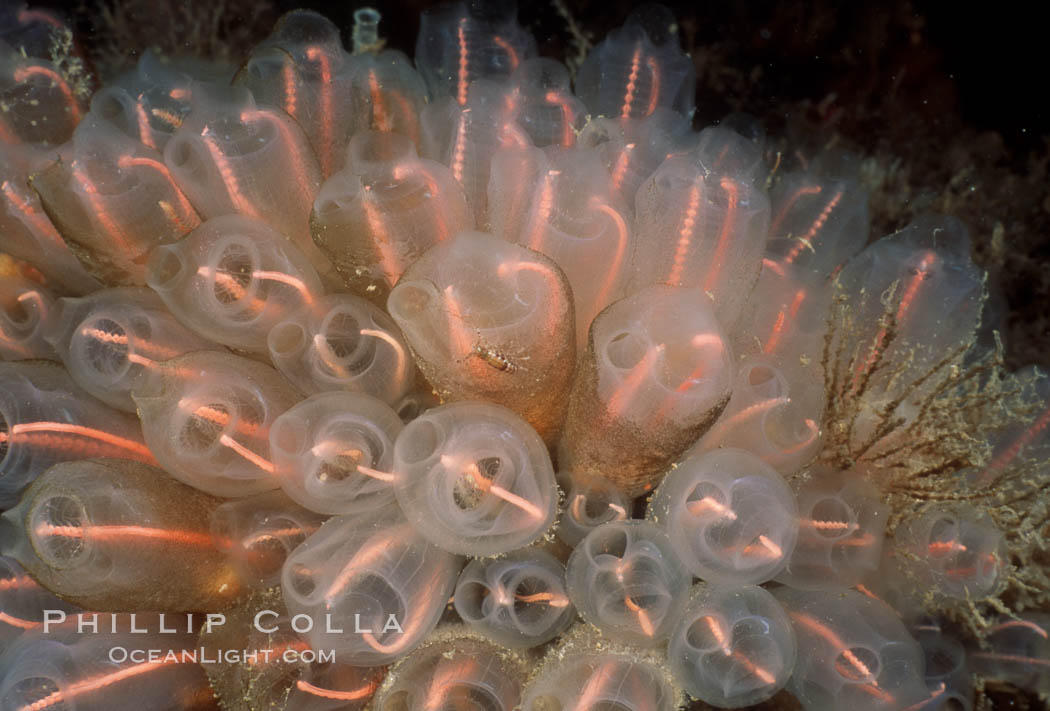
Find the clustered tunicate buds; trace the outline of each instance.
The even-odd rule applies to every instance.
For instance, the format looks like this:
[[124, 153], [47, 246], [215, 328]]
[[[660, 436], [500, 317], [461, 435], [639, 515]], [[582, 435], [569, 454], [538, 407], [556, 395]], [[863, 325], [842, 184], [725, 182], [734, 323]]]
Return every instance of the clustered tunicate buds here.
[[[695, 68], [665, 7], [641, 6], [592, 50], [575, 74], [541, 52], [510, 3], [459, 1], [424, 10], [414, 61], [383, 45], [375, 9], [357, 9], [351, 52], [334, 23], [307, 9], [287, 13], [238, 68], [144, 53], [135, 68], [94, 92], [41, 39], [64, 28], [51, 14], [12, 6], [0, 11], [0, 509], [0, 708], [198, 708], [214, 702], [235, 711], [432, 711], [475, 707], [493, 711], [672, 711], [690, 697], [719, 708], [747, 708], [786, 690], [808, 711], [972, 708], [970, 671], [1046, 693], [1049, 624], [1042, 612], [987, 621], [984, 644], [962, 640], [934, 610], [958, 610], [1001, 593], [1011, 577], [1010, 532], [978, 506], [926, 495], [913, 516], [892, 510], [887, 492], [901, 493], [880, 463], [919, 440], [929, 397], [962, 384], [927, 376], [974, 341], [985, 285], [960, 222], [929, 215], [868, 246], [870, 208], [857, 171], [828, 151], [801, 147], [785, 169], [755, 119], [739, 115], [693, 131]], [[235, 648], [261, 655], [198, 664], [104, 659], [101, 644], [135, 646], [116, 632], [131, 612], [175, 615], [179, 634], [137, 643], [208, 655]], [[989, 440], [986, 467], [956, 473], [960, 484], [991, 487], [1018, 457], [1045, 469], [1050, 410]], [[104, 640], [83, 633], [77, 613], [113, 624]], [[845, 440], [868, 454], [866, 463], [831, 451]], [[857, 405], [849, 423], [834, 418], [838, 398]]]

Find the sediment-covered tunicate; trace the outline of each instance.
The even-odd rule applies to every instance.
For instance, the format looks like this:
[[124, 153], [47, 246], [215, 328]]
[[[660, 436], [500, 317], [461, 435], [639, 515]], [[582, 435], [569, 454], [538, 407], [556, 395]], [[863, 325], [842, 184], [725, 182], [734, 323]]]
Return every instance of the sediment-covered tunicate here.
[[[211, 700], [211, 690], [202, 667], [195, 662], [195, 638], [189, 616], [181, 615], [84, 613], [83, 619], [70, 615], [63, 623], [52, 623], [48, 628], [28, 632], [0, 654], [0, 708], [12, 711], [47, 709], [76, 709], [80, 711], [104, 711], [132, 704], [160, 711], [186, 711], [201, 707], [203, 699]], [[151, 655], [153, 661], [142, 661]]]
[[397, 500], [413, 525], [432, 543], [454, 553], [466, 555], [493, 555], [524, 547], [546, 533], [556, 513], [558, 493], [549, 454], [541, 439], [529, 425], [506, 408], [487, 402], [458, 402], [430, 409], [405, 426], [395, 441], [393, 463], [393, 485]]
[[223, 608], [241, 592], [236, 576], [214, 545], [207, 521], [220, 500], [182, 484], [155, 467], [123, 460], [90, 459], [57, 464], [38, 478], [17, 505], [3, 514], [3, 553], [14, 558], [48, 590], [85, 609], [105, 611], [187, 611]]
[[651, 490], [678, 456], [715, 422], [729, 400], [734, 368], [725, 338], [705, 296], [699, 290], [656, 285], [614, 303], [599, 314], [591, 326], [587, 351], [582, 357], [569, 400], [569, 412], [558, 447], [558, 466], [571, 476], [603, 476], [617, 485], [629, 498]]
[[488, 711], [513, 711], [519, 708], [521, 687], [528, 675], [527, 661], [519, 654], [481, 638], [459, 624], [439, 628], [417, 649], [398, 661], [393, 667], [376, 695], [373, 707], [377, 711], [425, 711], [432, 709], [476, 708]]
[[725, 448], [686, 459], [673, 469], [657, 490], [649, 504], [648, 517], [666, 531], [676, 553], [691, 572], [706, 581], [722, 584], [757, 584], [771, 579], [785, 566], [796, 544], [799, 522], [795, 495], [776, 471], [747, 451]]
[[181, 190], [159, 152], [126, 135], [110, 123], [90, 113], [75, 131], [68, 157], [33, 175], [30, 181], [48, 215], [87, 271], [109, 284], [144, 285], [146, 276], [145, 262], [153, 247], [174, 242], [198, 226], [201, 220], [196, 210]]
[[231, 354], [205, 351], [187, 354], [159, 364], [132, 394], [138, 409], [146, 442], [163, 467], [179, 480], [218, 496], [241, 497], [277, 488], [278, 483], [269, 454], [269, 430], [275, 419], [300, 399], [299, 393], [275, 370], [264, 364]]
[[[323, 661], [318, 659], [326, 649], [312, 650], [302, 632], [306, 618], [292, 616], [285, 607], [279, 587], [250, 593], [224, 612], [221, 619], [209, 618], [200, 626], [199, 647], [201, 656], [209, 660], [203, 666], [210, 682], [209, 702], [229, 711], [251, 711], [259, 709], [275, 711], [361, 711], [371, 700], [386, 672], [384, 667], [352, 666], [339, 659]], [[241, 654], [230, 654], [225, 650], [246, 650]]]
[[411, 346], [418, 367], [444, 402], [459, 400], [493, 400], [511, 409], [536, 429], [545, 440], [550, 443], [562, 422], [575, 365], [575, 332], [572, 296], [566, 277], [554, 262], [540, 254], [482, 233], [465, 232], [428, 250], [405, 274], [391, 294], [386, 306]]
[[679, 707], [682, 694], [674, 685], [667, 669], [666, 655], [659, 648], [649, 649], [621, 645], [597, 634], [594, 629], [584, 625], [575, 625], [548, 652], [523, 690], [521, 709], [525, 711], [547, 711], [551, 709], [595, 709], [612, 708], [633, 711], [671, 711]]
[[445, 165], [417, 157], [416, 147], [408, 137], [394, 132], [361, 131], [350, 140], [346, 167], [335, 174], [324, 183], [313, 206], [311, 229], [314, 242], [331, 259], [346, 286], [361, 296], [382, 304], [391, 288], [401, 277], [407, 267], [431, 246], [473, 226], [473, 220], [461, 188]]
[[529, 547], [490, 559], [474, 559], [461, 572], [454, 594], [454, 606], [461, 619], [478, 633], [502, 645], [514, 648], [534, 647], [551, 640], [571, 624], [575, 611], [566, 589], [564, 565], [549, 553], [539, 548]]
[[270, 447], [276, 476], [284, 492], [300, 504], [311, 510], [328, 514], [355, 514], [374, 510], [390, 504], [394, 499], [393, 481], [394, 443], [402, 428], [402, 421], [388, 405], [367, 395], [337, 392], [327, 392], [315, 395], [297, 404], [278, 417], [270, 429]]
[[334, 650], [340, 660], [355, 666], [376, 666], [388, 663], [412, 650], [434, 629], [451, 596], [462, 560], [426, 541], [393, 505], [362, 514], [332, 518], [288, 556], [282, 575], [283, 598], [293, 616], [304, 616], [300, 626], [307, 629], [304, 633], [312, 648]]
[[45, 212], [38, 195], [28, 184], [27, 176], [31, 169], [30, 164], [12, 155], [0, 144], [0, 230], [4, 236], [3, 247], [5, 253], [39, 269], [46, 286], [56, 291], [77, 295], [89, 293], [102, 287], [101, 283], [84, 269]]

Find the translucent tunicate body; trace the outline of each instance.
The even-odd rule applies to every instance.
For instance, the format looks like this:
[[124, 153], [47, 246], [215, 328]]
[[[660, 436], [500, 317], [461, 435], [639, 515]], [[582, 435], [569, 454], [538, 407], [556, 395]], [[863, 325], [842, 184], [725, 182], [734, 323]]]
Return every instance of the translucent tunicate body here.
[[[83, 620], [72, 616], [61, 624], [52, 624], [47, 632], [41, 629], [24, 635], [0, 655], [0, 708], [4, 711], [52, 710], [109, 711], [133, 704], [156, 711], [187, 711], [200, 707], [200, 698], [210, 698], [211, 692], [202, 667], [192, 661], [195, 651], [195, 636], [188, 629], [185, 615], [121, 614], [85, 614]], [[169, 631], [158, 632], [163, 627]]]
[[377, 692], [373, 708], [377, 711], [428, 711], [432, 709], [453, 709], [468, 708], [489, 711], [513, 711], [518, 708], [522, 683], [527, 676], [527, 666], [523, 660], [504, 648], [473, 636], [461, 627], [453, 626], [438, 629], [426, 643], [399, 661], [392, 669], [381, 689]]
[[0, 556], [0, 646], [6, 648], [24, 632], [40, 628], [45, 618], [45, 610], [59, 610], [69, 613], [77, 611], [77, 607], [57, 597], [34, 580], [17, 561], [12, 558]]
[[375, 300], [384, 296], [409, 265], [431, 246], [471, 226], [472, 219], [461, 188], [444, 165], [417, 157], [414, 143], [402, 134], [364, 130], [350, 139], [347, 166], [326, 181], [317, 197], [311, 220], [313, 239], [339, 271], [345, 284], [360, 295]]
[[235, 576], [213, 545], [207, 521], [220, 500], [181, 484], [152, 466], [123, 460], [89, 459], [57, 464], [45, 472], [29, 488], [18, 505], [5, 513], [0, 525], [17, 532], [2, 535], [4, 554], [16, 558], [45, 588], [86, 609], [108, 611], [185, 611], [223, 608], [241, 591]]
[[204, 220], [236, 213], [264, 222], [293, 241], [320, 273], [327, 274], [331, 267], [310, 240], [309, 214], [321, 182], [321, 172], [307, 139], [299, 125], [283, 111], [257, 106], [250, 92], [242, 87], [209, 87], [195, 85], [191, 111], [164, 148], [164, 159], [179, 185]]
[[399, 434], [394, 449], [394, 489], [399, 504], [413, 525], [431, 542], [454, 553], [469, 555], [492, 555], [520, 548], [542, 536], [552, 524], [557, 505], [557, 490], [549, 455], [537, 433], [524, 421], [506, 408], [486, 402], [458, 402], [430, 409], [408, 424]]
[[38, 283], [19, 275], [5, 274], [0, 279], [0, 360], [18, 360], [38, 358], [55, 359], [55, 352], [45, 339], [44, 334], [49, 320], [54, 314], [54, 296]]
[[[928, 378], [930, 369], [945, 360], [946, 355], [963, 349], [973, 336], [979, 316], [984, 281], [982, 271], [971, 262], [969, 235], [960, 220], [926, 214], [896, 233], [874, 242], [845, 265], [836, 278], [851, 319], [858, 326], [850, 331], [847, 342], [841, 342], [846, 331], [828, 344], [829, 352], [838, 354], [830, 373], [846, 396], [862, 393], [872, 410], [891, 402], [898, 402], [893, 414], [907, 423], [918, 414], [920, 399], [946, 377], [942, 372]], [[870, 416], [854, 425], [854, 438], [862, 440], [875, 424]], [[910, 383], [922, 377], [902, 400], [895, 388], [900, 383]], [[900, 367], [878, 368], [879, 363], [900, 362]]]
[[769, 592], [757, 586], [715, 586], [701, 583], [695, 588], [681, 619], [677, 621], [669, 642], [668, 661], [675, 678], [689, 694], [719, 708], [744, 708], [770, 698], [786, 684], [794, 668], [796, 653], [795, 635], [786, 611]]
[[686, 459], [671, 471], [657, 490], [649, 505], [648, 516], [669, 534], [672, 546], [688, 569], [702, 579], [719, 584], [757, 584], [773, 578], [785, 565], [795, 546], [798, 533], [798, 510], [794, 494], [776, 471], [754, 456], [744, 451], [726, 448]]
[[296, 121], [308, 138], [325, 178], [338, 170], [350, 136], [360, 127], [360, 111], [358, 101], [352, 90], [352, 59], [343, 48], [338, 27], [318, 13], [308, 10], [294, 10], [281, 17], [268, 38], [256, 46], [233, 82], [248, 88], [258, 103], [279, 107]]
[[767, 177], [767, 168], [761, 146], [732, 128], [724, 125], [704, 127], [687, 145], [689, 150], [685, 154], [708, 172], [723, 175], [729, 175], [743, 183], [749, 183], [761, 187]]
[[515, 120], [529, 136], [533, 144], [541, 148], [552, 145], [573, 146], [587, 116], [586, 106], [572, 93], [568, 69], [560, 62], [547, 58], [532, 58], [522, 62], [512, 76], [511, 81], [514, 88]]
[[898, 545], [910, 554], [901, 560], [917, 577], [923, 588], [931, 593], [961, 600], [984, 598], [997, 592], [1003, 585], [1009, 566], [1005, 537], [990, 518], [974, 510], [941, 505], [933, 507], [916, 519], [905, 522], [895, 536]]
[[576, 313], [577, 348], [583, 347], [593, 317], [610, 303], [623, 296], [629, 271], [633, 245], [624, 209], [612, 194], [608, 176], [597, 150], [550, 147], [546, 149], [509, 147], [500, 150], [493, 159], [489, 188], [489, 220], [493, 234], [547, 255], [561, 267], [571, 285]]
[[993, 487], [1015, 466], [1050, 461], [1050, 378], [1041, 377], [1041, 369], [1034, 366], [1028, 366], [1017, 373], [1018, 378], [1030, 384], [1032, 399], [1040, 403], [1040, 409], [1029, 418], [1003, 427], [993, 434], [990, 442], [993, 447], [992, 455], [982, 470], [969, 471], [969, 481], [979, 487]]
[[581, 67], [576, 79], [576, 91], [593, 116], [632, 118], [648, 116], [662, 106], [691, 117], [694, 108], [695, 72], [692, 60], [682, 52], [678, 39], [677, 22], [668, 9], [658, 5], [647, 5], [634, 10], [622, 28], [613, 31], [592, 50]]
[[245, 587], [265, 589], [279, 585], [283, 566], [287, 556], [325, 521], [325, 516], [301, 507], [281, 492], [274, 491], [226, 502], [215, 508], [210, 516], [210, 529], [215, 547], [225, 554]]
[[973, 679], [965, 648], [955, 637], [935, 624], [929, 623], [914, 627], [911, 631], [916, 640], [922, 647], [925, 663], [925, 682], [929, 695], [929, 700], [915, 711], [973, 711]]
[[670, 157], [639, 189], [636, 204], [635, 240], [636, 255], [633, 288], [660, 283], [698, 288], [709, 296], [720, 319], [728, 325], [734, 321], [757, 279], [765, 246], [769, 217], [769, 201], [763, 191], [746, 177], [707, 167], [690, 154]]
[[612, 304], [593, 320], [586, 354], [582, 358], [569, 400], [569, 412], [558, 450], [559, 466], [570, 475], [604, 476], [614, 483], [630, 498], [650, 490], [679, 455], [711, 426], [728, 402], [732, 380], [732, 360], [721, 329], [706, 297], [698, 290], [656, 285]]
[[154, 150], [162, 152], [166, 144], [190, 111], [194, 90], [202, 83], [227, 85], [233, 69], [224, 64], [184, 58], [162, 57], [147, 47], [133, 69], [108, 83], [93, 94], [91, 101], [91, 114], [108, 123], [132, 139]]
[[368, 53], [357, 54], [354, 58], [352, 82], [358, 97], [368, 97], [358, 101], [358, 110], [365, 112], [362, 128], [378, 131], [398, 133], [409, 137], [419, 149], [422, 145], [421, 113], [427, 101], [427, 91], [422, 79], [409, 58], [397, 50], [388, 49], [374, 54]]
[[[0, 10], [0, 41], [5, 43], [5, 48], [12, 48], [24, 57], [48, 57], [53, 40], [53, 33], [57, 31], [63, 32], [69, 29], [69, 25], [64, 19], [62, 12], [42, 8], [38, 6], [30, 7], [27, 2], [18, 1], [5, 4]], [[81, 56], [78, 52], [75, 56]]]
[[517, 4], [512, 0], [487, 3], [451, 2], [422, 11], [415, 55], [415, 60], [433, 98], [452, 97], [460, 104], [466, 104], [474, 89], [472, 83], [479, 78], [500, 82], [509, 78], [522, 62], [536, 54], [536, 42], [517, 22]]
[[973, 670], [985, 678], [1000, 680], [1037, 693], [1046, 694], [1050, 688], [1050, 616], [1037, 612], [1028, 612], [1015, 619], [1003, 617], [991, 625], [984, 645], [974, 644], [968, 651], [967, 656]]
[[148, 285], [161, 296], [171, 313], [187, 326], [215, 342], [255, 353], [267, 353], [267, 335], [277, 323], [303, 308], [313, 305], [322, 293], [321, 281], [309, 262], [293, 244], [266, 224], [238, 215], [230, 215], [209, 220], [177, 243], [160, 247], [153, 251], [146, 267]]
[[0, 146], [14, 146], [29, 145], [43, 148], [59, 145], [67, 141], [84, 113], [80, 99], [59, 68], [46, 59], [28, 56], [0, 40], [0, 103], [5, 107], [0, 117]]
[[774, 594], [786, 610], [794, 628], [798, 644], [795, 670], [787, 687], [806, 711], [837, 711], [841, 709], [896, 711], [927, 699], [924, 677], [924, 658], [920, 646], [910, 635], [893, 610], [881, 602], [855, 591], [807, 592], [781, 587]]
[[799, 274], [812, 273], [827, 276], [837, 267], [856, 253], [866, 244], [870, 230], [867, 192], [853, 180], [824, 178], [808, 173], [789, 173], [781, 176], [770, 192], [771, 214], [767, 255], [781, 270], [789, 270]]
[[529, 138], [515, 120], [510, 88], [485, 80], [480, 80], [472, 85], [469, 98], [463, 104], [452, 98], [439, 99], [427, 105], [421, 117], [423, 134], [422, 155], [448, 166], [454, 179], [461, 185], [477, 226], [483, 229], [487, 226], [487, 192], [492, 158], [500, 148], [511, 146], [525, 147], [529, 145]]
[[306, 668], [289, 693], [286, 709], [298, 711], [361, 711], [368, 708], [374, 693], [385, 673], [385, 668], [358, 667], [340, 663], [313, 663]]
[[76, 385], [66, 372], [55, 363], [35, 362], [0, 363], [0, 508], [7, 508], [16, 501], [20, 491], [44, 470], [57, 462], [94, 457], [115, 457], [155, 463], [153, 456], [143, 443], [140, 426], [133, 417], [106, 407]]
[[407, 522], [395, 507], [390, 506], [363, 514], [332, 518], [288, 557], [282, 576], [283, 597], [291, 614], [308, 616], [313, 624], [306, 636], [313, 648], [334, 650], [341, 661], [357, 666], [376, 666], [390, 662], [415, 648], [434, 628], [450, 597], [461, 565], [459, 558], [430, 544]]
[[190, 351], [222, 349], [218, 345], [200, 336], [180, 323], [168, 312], [159, 296], [147, 288], [128, 287], [102, 290], [81, 298], [64, 298], [58, 302], [54, 321], [50, 324], [47, 336], [71, 375], [81, 387], [110, 406], [129, 412], [136, 411], [130, 393], [158, 363]]
[[574, 550], [567, 565], [566, 578], [570, 596], [583, 618], [600, 629], [604, 635], [613, 639], [652, 646], [666, 639], [679, 616], [688, 594], [691, 577], [674, 551], [666, 534], [650, 522], [631, 520], [606, 523], [592, 530]]
[[[254, 591], [240, 599], [237, 605], [224, 611], [221, 622], [200, 624], [199, 646], [202, 657], [209, 660], [204, 666], [217, 704], [228, 711], [251, 711], [261, 709], [273, 711], [360, 711], [370, 702], [386, 671], [383, 667], [354, 667], [339, 659], [317, 660], [302, 633], [306, 619], [302, 617], [295, 618], [287, 611], [278, 588]], [[226, 650], [246, 650], [240, 654], [229, 654]]]
[[577, 143], [582, 146], [597, 148], [609, 173], [613, 191], [633, 215], [639, 186], [656, 171], [668, 157], [686, 151], [692, 142], [694, 134], [690, 131], [690, 122], [682, 115], [666, 109], [657, 109], [652, 115], [642, 118], [609, 118], [592, 116], [581, 132]]
[[73, 254], [44, 211], [37, 193], [26, 183], [26, 167], [13, 160], [0, 147], [0, 229], [4, 236], [4, 251], [14, 257], [27, 262], [41, 271], [49, 288], [70, 294], [84, 294], [101, 287], [97, 279], [88, 273]]
[[241, 497], [277, 488], [278, 484], [269, 455], [269, 429], [276, 418], [301, 398], [294, 388], [272, 368], [252, 360], [220, 352], [195, 352], [161, 363], [132, 394], [138, 409], [146, 442], [163, 467], [181, 481], [218, 496]]
[[329, 392], [315, 395], [289, 409], [276, 420], [270, 430], [270, 447], [276, 476], [286, 494], [308, 509], [328, 514], [350, 514], [367, 512], [393, 503], [392, 475], [394, 442], [402, 428], [402, 423], [395, 412], [385, 403], [363, 394]]
[[32, 177], [31, 182], [54, 225], [75, 250], [78, 258], [89, 272], [108, 284], [143, 285], [145, 281], [144, 263], [149, 252], [158, 245], [172, 243], [201, 224], [197, 212], [179, 188], [159, 152], [130, 138], [108, 122], [90, 114], [76, 129], [69, 156]]
[[565, 493], [564, 505], [556, 530], [558, 537], [569, 546], [574, 547], [593, 529], [607, 522], [624, 520], [629, 517], [630, 502], [610, 480], [600, 476], [573, 476], [562, 473], [558, 476], [559, 483]]
[[279, 322], [271, 329], [267, 341], [271, 362], [304, 393], [310, 394], [334, 390], [343, 390], [371, 395], [393, 405], [401, 401], [416, 383], [417, 375], [407, 344], [398, 327], [388, 315], [374, 304], [349, 294], [335, 294], [320, 298]]
[[690, 451], [690, 455], [723, 447], [732, 447], [749, 451], [785, 475], [795, 472], [811, 460], [819, 450], [821, 440], [819, 424], [824, 394], [819, 384], [797, 376], [790, 379], [769, 358], [751, 357], [739, 363], [731, 399], [719, 420]]
[[549, 442], [563, 418], [575, 361], [575, 334], [570, 287], [561, 270], [547, 257], [486, 234], [465, 232], [430, 249], [409, 268], [388, 299], [388, 311], [401, 328], [414, 353], [417, 365], [443, 401], [474, 399], [499, 401], [529, 422]]
[[[805, 395], [815, 392], [822, 398], [824, 387], [824, 369], [821, 363], [828, 315], [833, 295], [832, 283], [826, 275], [781, 268], [778, 264], [767, 257], [763, 259], [762, 270], [748, 301], [729, 330], [735, 351], [743, 358], [774, 368], [786, 379], [788, 394]], [[813, 411], [815, 403], [806, 408]]]
[[502, 645], [514, 648], [535, 647], [556, 637], [572, 622], [575, 612], [565, 586], [565, 567], [549, 553], [539, 548], [526, 548], [492, 559], [474, 559], [461, 573], [454, 593], [454, 605], [458, 614], [472, 629]]
[[883, 503], [877, 490], [868, 483], [862, 472], [851, 471], [844, 474], [828, 474], [812, 478], [797, 494], [800, 519], [797, 543], [784, 568], [777, 576], [778, 581], [799, 589], [834, 589], [854, 586], [872, 574], [880, 566], [889, 507]]
[[592, 711], [607, 709], [638, 711], [672, 711], [679, 706], [678, 694], [671, 683], [666, 670], [666, 659], [663, 655], [634, 647], [620, 647], [578, 625], [563, 636], [558, 645], [552, 648], [523, 691], [522, 711], [547, 711], [551, 709], [578, 709]]

